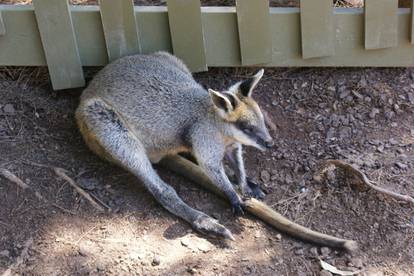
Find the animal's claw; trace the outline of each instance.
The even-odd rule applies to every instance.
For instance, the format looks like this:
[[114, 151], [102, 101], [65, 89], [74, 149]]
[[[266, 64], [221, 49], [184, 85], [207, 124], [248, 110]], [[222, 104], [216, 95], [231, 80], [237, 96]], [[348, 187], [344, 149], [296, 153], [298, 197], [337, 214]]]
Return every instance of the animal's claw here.
[[265, 193], [263, 191], [257, 183], [249, 179], [247, 179], [247, 184], [249, 188], [249, 191], [245, 194], [248, 196], [250, 196], [257, 199], [262, 199], [265, 197]]
[[218, 223], [218, 221], [206, 215], [204, 215], [200, 217], [193, 223], [193, 227], [199, 232], [206, 235], [215, 237], [228, 239], [232, 240], [236, 240], [235, 239], [232, 234], [227, 228], [222, 225]]
[[242, 203], [239, 201], [237, 202], [232, 204], [232, 211], [234, 215], [239, 216], [244, 215], [244, 212], [242, 207]]

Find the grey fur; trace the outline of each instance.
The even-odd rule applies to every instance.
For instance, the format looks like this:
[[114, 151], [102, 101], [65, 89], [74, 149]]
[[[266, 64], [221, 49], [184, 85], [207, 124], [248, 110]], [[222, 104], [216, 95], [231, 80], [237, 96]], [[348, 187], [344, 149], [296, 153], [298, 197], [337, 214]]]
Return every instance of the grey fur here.
[[[174, 56], [163, 52], [150, 55], [135, 55], [122, 58], [108, 65], [97, 74], [84, 91], [76, 115], [79, 126], [87, 144], [99, 155], [125, 168], [139, 178], [159, 203], [172, 213], [186, 220], [198, 231], [228, 238], [232, 238], [230, 231], [205, 214], [190, 207], [180, 199], [174, 190], [160, 178], [152, 167], [151, 163], [156, 163], [165, 156], [185, 152], [192, 152], [200, 166], [215, 184], [229, 199], [233, 207], [241, 209], [241, 200], [234, 189], [225, 172], [222, 163], [226, 150], [235, 145], [239, 150], [237, 154], [237, 162], [239, 170], [239, 179], [243, 192], [247, 192], [240, 141], [249, 141], [248, 137], [235, 127], [233, 123], [223, 119], [225, 112], [213, 103], [211, 94], [195, 81], [186, 66]], [[268, 140], [271, 139], [262, 121], [259, 120], [260, 135]], [[216, 96], [220, 97], [225, 95], [217, 92]], [[257, 83], [257, 78], [251, 83]]]

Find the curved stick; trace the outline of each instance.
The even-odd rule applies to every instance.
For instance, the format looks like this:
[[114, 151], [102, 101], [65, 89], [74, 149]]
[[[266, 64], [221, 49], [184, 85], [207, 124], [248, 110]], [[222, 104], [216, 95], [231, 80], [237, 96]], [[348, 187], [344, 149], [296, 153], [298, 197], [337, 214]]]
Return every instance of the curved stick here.
[[363, 172], [359, 170], [350, 164], [340, 160], [326, 160], [325, 163], [329, 165], [330, 164], [331, 164], [348, 172], [349, 174], [354, 175], [363, 183], [374, 190], [381, 193], [385, 194], [394, 198], [408, 202], [414, 204], [414, 198], [408, 195], [405, 195], [394, 192], [378, 186], [374, 185]]
[[[345, 249], [349, 251], [353, 251], [357, 249], [357, 244], [355, 241], [342, 239], [311, 230], [291, 221], [272, 209], [264, 203], [255, 199], [248, 199], [244, 201], [244, 209], [251, 214], [257, 217], [279, 230], [293, 237], [306, 241], [325, 246]], [[210, 180], [198, 166], [192, 162], [178, 155], [176, 156], [169, 156], [163, 159], [159, 164], [187, 178], [202, 187], [213, 192], [225, 199], [224, 194], [212, 184]]]

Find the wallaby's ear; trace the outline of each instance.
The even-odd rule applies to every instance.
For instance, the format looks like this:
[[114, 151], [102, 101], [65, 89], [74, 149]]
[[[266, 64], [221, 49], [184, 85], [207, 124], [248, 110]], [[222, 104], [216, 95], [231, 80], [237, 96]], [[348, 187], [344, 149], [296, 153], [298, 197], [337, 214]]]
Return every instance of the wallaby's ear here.
[[220, 110], [226, 113], [228, 113], [234, 110], [235, 106], [233, 106], [231, 99], [230, 99], [224, 94], [220, 92], [216, 91], [212, 89], [208, 89], [209, 94], [215, 106]]
[[255, 88], [258, 83], [262, 77], [264, 73], [264, 69], [260, 69], [255, 75], [248, 79], [241, 82], [239, 86], [239, 91], [237, 92], [241, 94], [238, 96], [246, 97], [250, 97], [254, 88]]

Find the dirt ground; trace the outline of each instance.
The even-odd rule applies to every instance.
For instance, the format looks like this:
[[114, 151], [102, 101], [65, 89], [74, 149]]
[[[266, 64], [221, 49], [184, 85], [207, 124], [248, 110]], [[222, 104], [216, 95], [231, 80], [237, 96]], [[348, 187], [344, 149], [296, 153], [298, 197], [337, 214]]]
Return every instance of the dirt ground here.
[[[189, 182], [162, 169], [158, 169], [163, 178], [174, 187], [186, 202], [218, 219], [234, 233], [236, 241], [226, 242], [208, 239], [192, 231], [188, 224], [170, 214], [157, 204], [136, 178], [117, 167], [99, 159], [84, 144], [74, 122], [74, 115], [81, 89], [53, 92], [44, 69], [16, 68], [0, 68], [0, 168], [7, 168], [29, 185], [30, 189], [23, 190], [0, 176], [0, 274], [8, 269], [23, 275], [156, 275], [331, 275], [320, 268], [319, 258], [341, 269], [353, 271], [361, 269], [367, 275], [414, 275], [414, 207], [369, 190], [357, 189], [345, 176], [333, 173], [320, 183], [311, 178], [321, 160], [330, 158], [345, 160], [356, 165], [380, 186], [414, 196], [414, 115], [414, 72], [410, 69], [365, 69], [306, 68], [267, 69], [254, 97], [274, 120], [278, 130], [272, 133], [277, 142], [274, 148], [264, 153], [247, 147], [245, 156], [249, 174], [267, 190], [266, 202], [291, 219], [318, 231], [358, 241], [361, 250], [353, 254], [319, 247], [292, 239], [249, 216], [234, 217], [228, 205], [213, 195], [198, 188]], [[214, 69], [195, 75], [204, 86], [220, 89], [255, 72], [255, 69]], [[56, 166], [66, 169], [71, 177], [90, 194], [113, 211], [104, 213], [98, 212], [69, 185], [46, 166]], [[40, 201], [32, 191], [40, 193], [47, 201]], [[89, 79], [96, 70], [87, 70]]]

